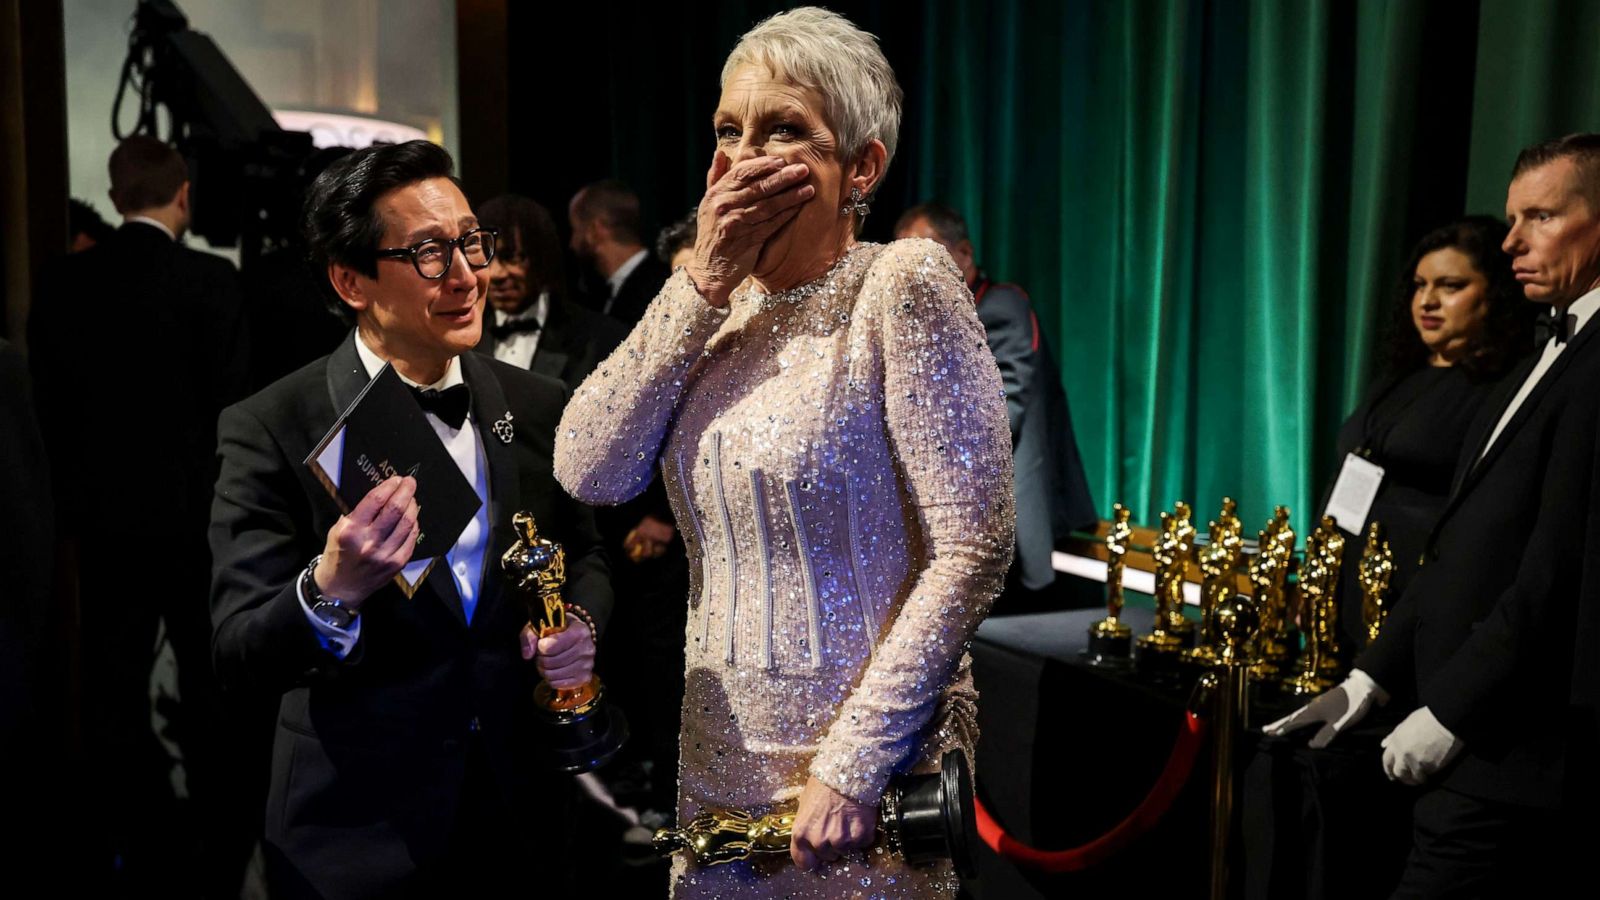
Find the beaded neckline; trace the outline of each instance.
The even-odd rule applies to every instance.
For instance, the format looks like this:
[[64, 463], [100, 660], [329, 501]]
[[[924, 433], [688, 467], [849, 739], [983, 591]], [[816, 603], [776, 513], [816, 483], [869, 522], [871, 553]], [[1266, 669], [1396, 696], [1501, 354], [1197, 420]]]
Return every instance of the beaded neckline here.
[[816, 278], [789, 289], [768, 294], [761, 290], [752, 283], [748, 289], [747, 297], [761, 307], [779, 303], [797, 304], [819, 294], [836, 291], [840, 275], [846, 271], [847, 265], [854, 257], [858, 250], [869, 245], [861, 241], [851, 245], [828, 270]]

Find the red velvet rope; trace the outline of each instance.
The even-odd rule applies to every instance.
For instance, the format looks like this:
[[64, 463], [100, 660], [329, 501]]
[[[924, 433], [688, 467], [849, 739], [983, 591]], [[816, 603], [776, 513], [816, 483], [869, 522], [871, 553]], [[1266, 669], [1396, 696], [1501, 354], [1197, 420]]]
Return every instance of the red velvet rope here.
[[1191, 773], [1195, 759], [1204, 742], [1205, 722], [1190, 711], [1163, 771], [1145, 798], [1131, 814], [1101, 837], [1075, 848], [1047, 852], [1024, 844], [1008, 834], [981, 802], [975, 798], [977, 825], [980, 839], [1000, 856], [1020, 865], [1053, 873], [1079, 871], [1091, 868], [1122, 849], [1152, 828], [1167, 812]]

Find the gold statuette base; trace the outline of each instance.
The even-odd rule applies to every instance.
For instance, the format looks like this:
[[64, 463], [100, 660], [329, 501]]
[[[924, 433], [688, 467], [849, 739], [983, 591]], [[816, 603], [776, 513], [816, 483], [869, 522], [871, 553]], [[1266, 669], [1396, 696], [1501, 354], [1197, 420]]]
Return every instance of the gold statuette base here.
[[1256, 661], [1248, 669], [1248, 674], [1251, 681], [1259, 683], [1277, 681], [1283, 676], [1282, 667], [1270, 659], [1264, 658]]
[[1108, 617], [1095, 623], [1090, 629], [1091, 636], [1104, 638], [1127, 639], [1133, 634], [1130, 626], [1117, 620]]
[[1333, 687], [1334, 681], [1312, 672], [1303, 671], [1294, 677], [1284, 681], [1281, 686], [1284, 693], [1292, 697], [1307, 698], [1322, 694]]
[[1082, 654], [1091, 665], [1102, 666], [1124, 666], [1130, 661], [1132, 645], [1132, 628], [1114, 618], [1109, 617], [1092, 625], [1088, 630], [1087, 648]]
[[576, 689], [556, 689], [547, 681], [542, 680], [535, 686], [534, 701], [541, 709], [551, 713], [563, 713], [574, 716], [581, 716], [593, 710], [598, 703], [602, 694], [601, 682], [598, 676], [591, 676], [590, 681]]
[[1170, 631], [1156, 631], [1139, 637], [1135, 642], [1141, 653], [1152, 653], [1162, 655], [1176, 655], [1181, 653], [1185, 648], [1187, 641]]

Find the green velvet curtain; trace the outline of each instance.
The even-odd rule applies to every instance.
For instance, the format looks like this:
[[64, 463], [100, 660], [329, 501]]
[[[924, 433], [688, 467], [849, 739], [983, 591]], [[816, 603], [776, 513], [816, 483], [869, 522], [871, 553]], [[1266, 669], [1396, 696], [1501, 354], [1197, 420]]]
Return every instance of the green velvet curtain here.
[[1578, 131], [1600, 131], [1600, 4], [1587, 0], [1482, 0], [1480, 18], [1468, 198], [1474, 209], [1503, 212], [1508, 175], [1519, 149], [1538, 140]]
[[1444, 111], [1465, 108], [1472, 81], [1424, 77], [1424, 68], [1462, 50], [1429, 36], [1440, 23], [1469, 44], [1464, 59], [1448, 62], [1458, 76], [1470, 73], [1474, 7], [1413, 2], [1282, 2], [1278, 0], [1152, 0], [1050, 4], [997, 0], [978, 10], [965, 3], [926, 0], [917, 132], [905, 141], [916, 162], [915, 195], [942, 198], [966, 213], [986, 269], [1028, 287], [1057, 351], [1096, 500], [1105, 509], [1119, 499], [1147, 523], [1176, 499], [1189, 499], [1204, 516], [1231, 494], [1248, 522], [1264, 522], [1275, 504], [1288, 504], [1304, 526], [1330, 469], [1333, 434], [1363, 388], [1396, 270], [1419, 231], [1460, 211], [1460, 184], [1419, 202], [1408, 197], [1417, 171], [1442, 164], [1461, 178], [1467, 133], [1464, 119], [1421, 143], [1431, 152], [1448, 137], [1459, 147], [1452, 162], [1418, 161], [1418, 131]]
[[[1095, 499], [1104, 514], [1119, 499], [1146, 523], [1181, 498], [1205, 517], [1229, 494], [1252, 529], [1285, 503], [1305, 527], [1333, 470], [1334, 435], [1381, 360], [1378, 332], [1396, 298], [1395, 282], [1411, 244], [1427, 230], [1465, 212], [1501, 213], [1507, 174], [1518, 148], [1539, 138], [1600, 127], [1600, 4], [1580, 0], [919, 0], [828, 3], [878, 36], [908, 95], [900, 148], [866, 232], [884, 240], [901, 208], [939, 198], [967, 215], [981, 262], [991, 275], [1028, 288], [1059, 360]], [[698, 200], [711, 150], [710, 119], [722, 60], [741, 33], [761, 17], [793, 4], [768, 0], [723, 0], [686, 6], [513, 8], [512, 46], [538, 46], [557, 33], [595, 46], [598, 66], [583, 72], [548, 72], [535, 55], [512, 97], [543, 98], [544, 107], [513, 104], [515, 186], [561, 209], [573, 188], [592, 178], [618, 174], [639, 189], [650, 219], [669, 221]]]

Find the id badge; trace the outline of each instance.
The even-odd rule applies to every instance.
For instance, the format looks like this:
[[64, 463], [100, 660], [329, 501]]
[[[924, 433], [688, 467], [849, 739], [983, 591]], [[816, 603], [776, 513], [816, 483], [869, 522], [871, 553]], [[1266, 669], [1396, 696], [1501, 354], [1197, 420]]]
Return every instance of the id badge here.
[[1385, 470], [1366, 459], [1354, 454], [1348, 454], [1324, 512], [1325, 515], [1334, 517], [1340, 529], [1357, 536], [1362, 534], [1372, 505], [1381, 486]]

